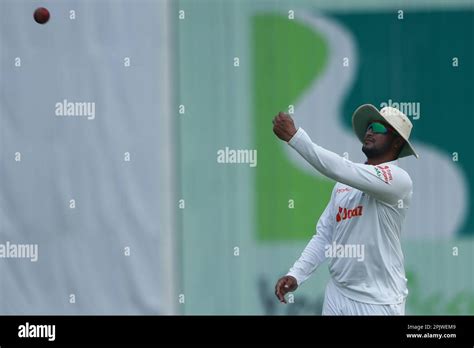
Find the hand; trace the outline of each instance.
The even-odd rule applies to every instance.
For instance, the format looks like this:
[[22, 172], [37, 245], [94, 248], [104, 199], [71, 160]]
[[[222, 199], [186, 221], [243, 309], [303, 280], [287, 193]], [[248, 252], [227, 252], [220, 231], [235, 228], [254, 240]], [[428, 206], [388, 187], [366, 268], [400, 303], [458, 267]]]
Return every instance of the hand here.
[[292, 118], [288, 115], [282, 112], [280, 112], [273, 120], [273, 131], [277, 136], [279, 138], [287, 142], [291, 139], [296, 132], [297, 131], [293, 122]]
[[277, 281], [275, 288], [275, 294], [280, 301], [281, 302], [286, 304], [287, 303], [284, 296], [289, 292], [292, 292], [296, 290], [298, 286], [297, 284], [297, 280], [292, 276], [284, 276]]

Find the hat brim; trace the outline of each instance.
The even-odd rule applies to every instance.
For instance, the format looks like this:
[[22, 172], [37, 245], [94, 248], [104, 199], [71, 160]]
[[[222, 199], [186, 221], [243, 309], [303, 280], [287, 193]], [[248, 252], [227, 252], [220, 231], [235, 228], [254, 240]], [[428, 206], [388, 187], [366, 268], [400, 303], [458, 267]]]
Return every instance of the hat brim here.
[[399, 158], [406, 157], [412, 155], [419, 159], [419, 155], [417, 154], [409, 140], [402, 135], [398, 131], [395, 126], [386, 119], [379, 111], [376, 107], [370, 104], [364, 104], [356, 109], [353, 115], [352, 119], [352, 123], [353, 129], [356, 135], [363, 144], [367, 128], [370, 122], [377, 121], [383, 121], [387, 123], [393, 127], [400, 135], [406, 142], [398, 157]]

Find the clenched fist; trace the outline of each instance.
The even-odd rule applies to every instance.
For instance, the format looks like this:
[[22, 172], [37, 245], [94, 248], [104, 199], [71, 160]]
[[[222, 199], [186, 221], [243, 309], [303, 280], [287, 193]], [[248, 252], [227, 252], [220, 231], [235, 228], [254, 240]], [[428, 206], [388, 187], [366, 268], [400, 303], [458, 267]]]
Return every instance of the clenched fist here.
[[296, 132], [297, 131], [293, 122], [292, 118], [288, 115], [282, 112], [280, 112], [273, 120], [273, 131], [277, 136], [279, 138], [287, 142], [291, 139]]
[[278, 299], [283, 303], [287, 303], [284, 296], [289, 292], [295, 291], [298, 287], [296, 279], [292, 276], [284, 276], [278, 280], [275, 286], [275, 294]]

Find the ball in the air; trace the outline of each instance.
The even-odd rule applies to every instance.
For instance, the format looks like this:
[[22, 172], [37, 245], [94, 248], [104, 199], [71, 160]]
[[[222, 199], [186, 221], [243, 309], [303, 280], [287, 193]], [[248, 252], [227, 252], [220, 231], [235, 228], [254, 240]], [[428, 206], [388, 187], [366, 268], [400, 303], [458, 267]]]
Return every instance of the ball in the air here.
[[37, 23], [41, 24], [45, 24], [49, 20], [50, 16], [49, 10], [43, 7], [39, 7], [41, 8], [37, 8], [34, 13], [34, 18]]

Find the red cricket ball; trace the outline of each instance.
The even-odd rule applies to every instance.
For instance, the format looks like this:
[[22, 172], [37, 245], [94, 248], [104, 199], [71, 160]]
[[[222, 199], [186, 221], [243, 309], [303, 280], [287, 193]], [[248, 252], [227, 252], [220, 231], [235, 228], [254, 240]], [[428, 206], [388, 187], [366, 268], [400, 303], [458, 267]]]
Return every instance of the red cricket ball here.
[[49, 10], [43, 7], [39, 7], [41, 8], [37, 8], [34, 13], [34, 18], [37, 23], [41, 24], [45, 24], [49, 20], [50, 16]]

